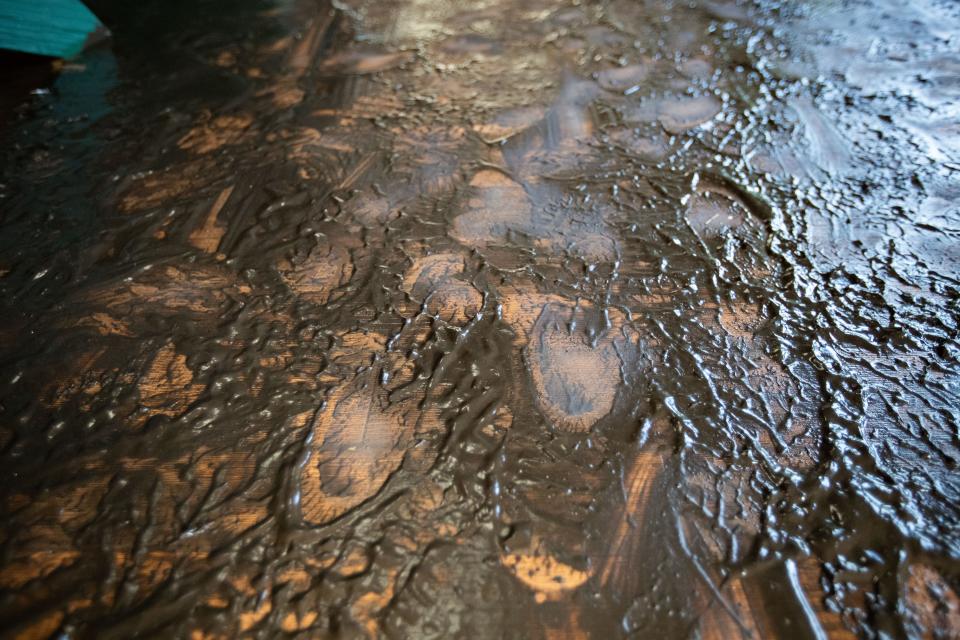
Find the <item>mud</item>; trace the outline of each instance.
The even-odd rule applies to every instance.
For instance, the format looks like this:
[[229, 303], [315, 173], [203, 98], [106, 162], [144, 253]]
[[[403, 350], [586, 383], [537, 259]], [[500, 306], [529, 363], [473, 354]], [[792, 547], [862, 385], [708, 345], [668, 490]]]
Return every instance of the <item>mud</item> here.
[[732, 638], [957, 637], [960, 633], [960, 483], [958, 255], [960, 176], [960, 9], [950, 2], [705, 2], [496, 0], [469, 4], [416, 0], [169, 3], [91, 2], [115, 38], [65, 66], [50, 86], [33, 94], [4, 125], [0, 191], [0, 625], [10, 637], [611, 638]]

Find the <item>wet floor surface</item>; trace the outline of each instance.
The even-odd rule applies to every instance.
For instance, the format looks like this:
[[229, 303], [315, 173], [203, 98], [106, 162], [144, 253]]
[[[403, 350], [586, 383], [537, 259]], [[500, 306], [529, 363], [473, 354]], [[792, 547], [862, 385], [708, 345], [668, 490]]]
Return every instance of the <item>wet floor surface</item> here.
[[11, 637], [354, 638], [955, 638], [960, 636], [960, 343], [960, 80], [960, 7], [947, 1], [690, 2], [497, 0], [468, 3], [417, 0], [122, 2], [91, 2], [116, 35], [111, 43], [72, 61], [5, 124], [0, 189], [0, 625]]

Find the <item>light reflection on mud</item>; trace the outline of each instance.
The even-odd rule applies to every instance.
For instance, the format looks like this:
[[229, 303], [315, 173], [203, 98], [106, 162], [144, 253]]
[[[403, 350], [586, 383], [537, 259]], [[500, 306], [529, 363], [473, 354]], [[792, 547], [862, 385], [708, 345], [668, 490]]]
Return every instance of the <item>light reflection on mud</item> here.
[[118, 34], [111, 48], [86, 53], [8, 126], [0, 185], [0, 446], [3, 513], [0, 618], [4, 628], [27, 637], [378, 637], [415, 638], [806, 637], [952, 637], [960, 633], [957, 236], [960, 231], [957, 8], [938, 2], [784, 3], [496, 0], [471, 4], [409, 0], [134, 6], [103, 0], [92, 3]]

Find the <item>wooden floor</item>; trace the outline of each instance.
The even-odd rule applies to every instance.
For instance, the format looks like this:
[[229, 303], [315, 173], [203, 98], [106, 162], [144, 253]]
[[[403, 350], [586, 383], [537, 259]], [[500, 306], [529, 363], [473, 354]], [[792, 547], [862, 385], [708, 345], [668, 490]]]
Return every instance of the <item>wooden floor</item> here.
[[[777, 12], [765, 3], [555, 2], [253, 2], [131, 7], [106, 0], [92, 4], [116, 39], [63, 66], [51, 92], [40, 92], [7, 126], [8, 153], [0, 177], [0, 275], [1, 629], [13, 638], [246, 637], [366, 638], [749, 638], [960, 637], [960, 518], [955, 497], [956, 333], [955, 270], [947, 234], [952, 186], [893, 125], [874, 136], [906, 102], [866, 103], [851, 66], [843, 78], [821, 74], [842, 49], [800, 44], [834, 14]], [[884, 17], [878, 32], [933, 47], [938, 14], [932, 8], [915, 35], [896, 31], [904, 17]], [[917, 117], [949, 168], [959, 148], [946, 125]], [[921, 191], [932, 199], [917, 225], [888, 211]], [[845, 27], [852, 33], [881, 8], [867, 2]]]

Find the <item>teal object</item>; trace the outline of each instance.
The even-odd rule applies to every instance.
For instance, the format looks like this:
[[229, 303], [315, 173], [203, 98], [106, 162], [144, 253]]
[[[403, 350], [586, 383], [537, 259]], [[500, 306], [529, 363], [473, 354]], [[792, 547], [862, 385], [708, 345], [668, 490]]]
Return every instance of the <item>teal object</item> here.
[[0, 48], [60, 58], [73, 58], [87, 46], [108, 36], [109, 32], [96, 16], [79, 0], [0, 0]]

